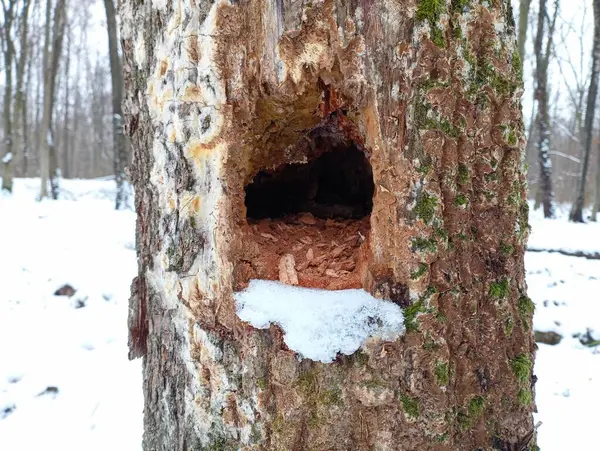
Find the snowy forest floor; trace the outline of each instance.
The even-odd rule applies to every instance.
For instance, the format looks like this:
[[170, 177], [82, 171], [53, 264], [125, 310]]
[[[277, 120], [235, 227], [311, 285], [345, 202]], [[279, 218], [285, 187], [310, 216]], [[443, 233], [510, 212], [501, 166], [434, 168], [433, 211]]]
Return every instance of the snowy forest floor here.
[[[130, 283], [136, 272], [134, 227], [135, 215], [131, 210], [115, 212], [113, 208], [113, 181], [63, 181], [63, 200], [36, 202], [39, 179], [17, 179], [13, 196], [0, 196], [0, 371], [0, 449], [9, 451], [26, 450], [140, 450], [143, 408], [141, 361], [128, 362], [126, 319]], [[600, 254], [600, 224], [568, 224], [566, 210], [560, 210], [558, 220], [543, 220], [538, 212], [532, 212], [530, 248], [554, 252], [527, 252], [526, 259], [529, 294], [536, 304], [534, 328], [538, 331], [559, 333], [563, 338], [557, 346], [539, 344], [535, 366], [537, 407], [536, 422], [541, 421], [538, 444], [543, 451], [597, 448], [597, 404], [600, 397], [600, 346], [589, 346], [600, 338], [600, 260], [562, 255], [558, 252]], [[72, 297], [53, 295], [64, 284], [71, 284], [77, 291]]]

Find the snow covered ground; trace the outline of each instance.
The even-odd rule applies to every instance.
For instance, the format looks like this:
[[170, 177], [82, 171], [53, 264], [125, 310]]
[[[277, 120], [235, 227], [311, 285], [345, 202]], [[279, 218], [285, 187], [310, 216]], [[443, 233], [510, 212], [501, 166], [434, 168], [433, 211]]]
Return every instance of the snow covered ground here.
[[[17, 180], [13, 197], [0, 196], [0, 393], [0, 451], [31, 450], [140, 450], [143, 398], [141, 388], [141, 361], [129, 362], [127, 358], [127, 306], [130, 282], [137, 270], [134, 246], [134, 213], [130, 211], [114, 212], [112, 181], [64, 181], [64, 200], [35, 202], [40, 180]], [[72, 298], [52, 294], [67, 282], [78, 291]]]
[[[18, 179], [13, 197], [0, 196], [0, 414], [0, 451], [39, 450], [139, 450], [142, 431], [141, 361], [128, 362], [126, 320], [130, 282], [136, 271], [134, 244], [134, 212], [113, 210], [113, 181], [63, 181], [63, 200], [35, 202], [40, 181], [32, 179]], [[535, 369], [538, 380], [536, 388], [537, 420], [544, 422], [539, 429], [539, 445], [543, 451], [575, 449], [600, 449], [597, 438], [597, 405], [600, 400], [600, 349], [584, 345], [574, 335], [600, 340], [600, 261], [552, 253], [530, 252], [525, 256], [530, 297], [536, 302], [535, 330], [560, 332], [564, 339], [556, 346], [539, 344]], [[600, 252], [600, 224], [573, 225], [566, 222], [563, 209], [558, 220], [547, 221], [533, 211], [531, 246], [537, 249]], [[64, 284], [71, 284], [78, 292], [70, 298], [52, 294]]]
[[[574, 335], [585, 336], [589, 333], [593, 340], [600, 340], [600, 260], [595, 260], [546, 252], [527, 252], [525, 260], [529, 296], [535, 301], [534, 329], [541, 332], [557, 331], [563, 338], [557, 346], [539, 343], [534, 370], [538, 378], [536, 386], [536, 400], [538, 412], [534, 420], [543, 422], [539, 429], [538, 444], [542, 451], [552, 450], [600, 450], [598, 435], [598, 404], [600, 400], [600, 346], [590, 347], [583, 344]], [[541, 211], [531, 211], [530, 220], [532, 228], [529, 244], [530, 248], [591, 254], [600, 252], [600, 223], [575, 224], [567, 222], [568, 208], [558, 208], [557, 219], [544, 220]]]

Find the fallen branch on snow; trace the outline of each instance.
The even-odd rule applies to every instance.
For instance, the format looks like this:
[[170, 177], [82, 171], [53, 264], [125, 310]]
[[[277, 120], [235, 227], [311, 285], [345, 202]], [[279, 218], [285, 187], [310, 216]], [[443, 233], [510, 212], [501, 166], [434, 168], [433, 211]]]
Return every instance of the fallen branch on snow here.
[[600, 252], [593, 252], [587, 253], [583, 251], [572, 251], [561, 249], [547, 249], [531, 248], [527, 248], [527, 252], [542, 252], [557, 253], [568, 256], [577, 257], [582, 257], [588, 259], [596, 260], [600, 260]]

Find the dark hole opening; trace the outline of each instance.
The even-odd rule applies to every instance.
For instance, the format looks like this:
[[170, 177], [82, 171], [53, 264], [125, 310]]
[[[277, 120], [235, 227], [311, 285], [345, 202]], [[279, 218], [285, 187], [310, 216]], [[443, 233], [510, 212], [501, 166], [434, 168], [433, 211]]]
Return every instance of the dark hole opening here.
[[316, 148], [314, 153], [318, 156], [305, 164], [297, 163], [286, 165], [274, 171], [260, 171], [245, 189], [246, 194], [245, 201], [248, 219], [281, 218], [285, 216], [300, 213], [310, 213], [316, 217], [324, 219], [358, 219], [368, 216], [372, 212], [374, 186], [371, 166], [365, 154], [353, 143], [328, 142], [327, 138], [320, 137], [314, 141]]

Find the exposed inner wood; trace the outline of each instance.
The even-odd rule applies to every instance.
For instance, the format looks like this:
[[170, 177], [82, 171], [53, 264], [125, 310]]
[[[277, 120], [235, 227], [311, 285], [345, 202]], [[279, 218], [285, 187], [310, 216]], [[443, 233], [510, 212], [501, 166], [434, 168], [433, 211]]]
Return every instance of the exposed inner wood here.
[[366, 254], [360, 250], [366, 248], [369, 234], [374, 188], [372, 170], [365, 152], [344, 135], [343, 131], [330, 126], [320, 126], [311, 131], [305, 162], [286, 164], [270, 170], [261, 170], [245, 188], [245, 203], [247, 214], [247, 225], [244, 229], [245, 256], [236, 267], [236, 288], [243, 288], [251, 278], [269, 279], [309, 287], [332, 289], [362, 288], [362, 271]]
[[250, 279], [280, 280], [280, 261], [287, 255], [293, 255], [299, 286], [330, 289], [362, 288], [362, 274], [364, 266], [370, 226], [368, 217], [357, 220], [338, 220], [317, 218], [308, 213], [275, 219], [251, 220], [243, 232], [247, 251], [244, 259], [240, 261], [236, 267], [236, 290], [244, 289]]

